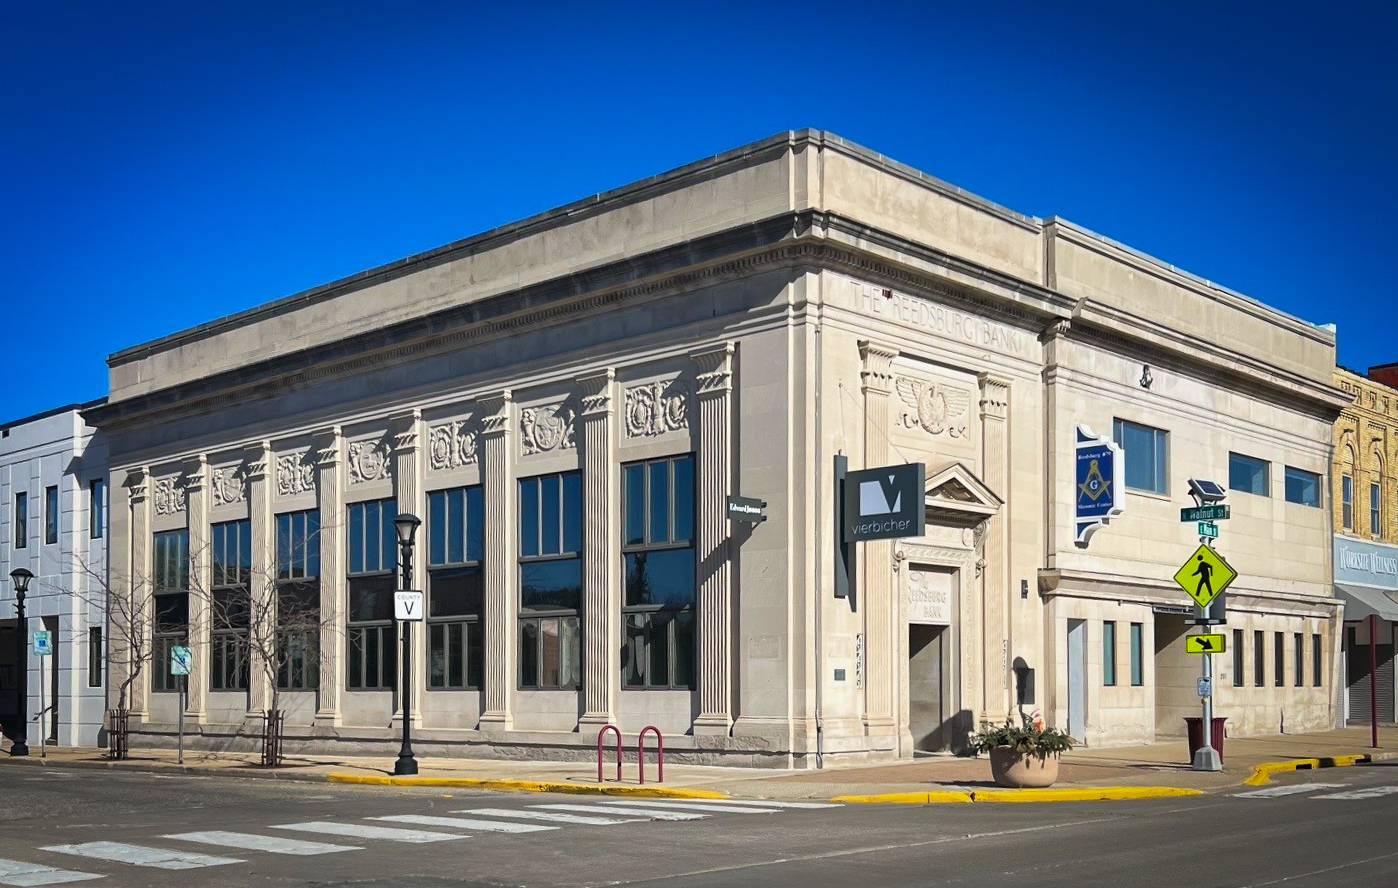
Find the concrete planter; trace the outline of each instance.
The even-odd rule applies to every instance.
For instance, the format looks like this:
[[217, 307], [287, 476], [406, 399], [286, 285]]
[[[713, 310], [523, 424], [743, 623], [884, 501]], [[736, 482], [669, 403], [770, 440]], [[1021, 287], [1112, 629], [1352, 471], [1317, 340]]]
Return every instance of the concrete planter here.
[[1060, 753], [1021, 753], [1008, 746], [992, 748], [989, 753], [993, 781], [998, 785], [1013, 788], [1042, 788], [1051, 786], [1057, 780], [1060, 757]]

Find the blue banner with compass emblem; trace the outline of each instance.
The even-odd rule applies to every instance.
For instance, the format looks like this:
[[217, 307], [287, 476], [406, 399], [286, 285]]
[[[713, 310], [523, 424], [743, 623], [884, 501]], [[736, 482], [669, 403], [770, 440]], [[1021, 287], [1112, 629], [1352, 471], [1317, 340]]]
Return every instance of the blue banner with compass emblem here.
[[1088, 426], [1080, 425], [1076, 429], [1075, 456], [1075, 542], [1084, 548], [1093, 532], [1123, 512], [1125, 499], [1121, 486], [1125, 474], [1123, 449], [1110, 440], [1097, 437]]

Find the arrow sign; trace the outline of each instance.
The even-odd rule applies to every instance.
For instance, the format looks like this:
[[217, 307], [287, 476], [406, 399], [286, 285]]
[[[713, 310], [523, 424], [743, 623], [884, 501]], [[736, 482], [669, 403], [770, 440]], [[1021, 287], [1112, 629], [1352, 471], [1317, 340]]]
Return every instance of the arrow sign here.
[[394, 591], [395, 620], [402, 621], [422, 621], [424, 617], [424, 594], [421, 590]]
[[1185, 645], [1186, 652], [1199, 654], [1210, 653], [1222, 653], [1226, 651], [1225, 634], [1200, 634], [1198, 635], [1186, 636]]

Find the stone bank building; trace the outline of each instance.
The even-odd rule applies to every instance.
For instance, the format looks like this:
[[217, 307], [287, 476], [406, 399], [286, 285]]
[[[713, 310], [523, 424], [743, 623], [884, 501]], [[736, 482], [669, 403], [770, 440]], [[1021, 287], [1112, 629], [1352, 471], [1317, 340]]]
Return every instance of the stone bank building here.
[[[670, 755], [693, 761], [806, 768], [964, 748], [968, 732], [1034, 707], [1090, 745], [1124, 744], [1184, 733], [1182, 717], [1197, 714], [1197, 658], [1184, 654], [1186, 597], [1170, 578], [1198, 542], [1179, 516], [1189, 477], [1225, 480], [1236, 455], [1251, 461], [1252, 488], [1236, 496], [1218, 548], [1241, 574], [1230, 593], [1229, 629], [1243, 638], [1241, 668], [1221, 661], [1217, 710], [1241, 734], [1333, 725], [1340, 607], [1332, 595], [1326, 482], [1331, 424], [1347, 399], [1332, 386], [1334, 335], [1061, 220], [1023, 217], [823, 131], [791, 131], [616, 190], [110, 356], [110, 401], [90, 414], [111, 440], [113, 586], [154, 615], [136, 634], [155, 652], [129, 702], [146, 742], [171, 742], [179, 701], [163, 652], [187, 642], [195, 657], [184, 718], [211, 743], [254, 732], [274, 681], [238, 648], [250, 624], [292, 598], [315, 606], [315, 631], [296, 634], [297, 655], [274, 671], [290, 748], [391, 752], [402, 713], [397, 678], [412, 670], [414, 738], [420, 754], [589, 756], [600, 726], [660, 727]], [[926, 534], [859, 545], [837, 596], [836, 457], [856, 468], [923, 462]], [[1126, 447], [1125, 511], [1082, 546], [1075, 541], [1073, 446], [1079, 425]], [[410, 663], [399, 663], [390, 594], [398, 586], [392, 518], [419, 515], [412, 578], [429, 602]], [[727, 520], [729, 495], [763, 501], [763, 522]], [[241, 593], [252, 602], [240, 615], [217, 604]], [[114, 649], [113, 670], [129, 669], [132, 657]]]

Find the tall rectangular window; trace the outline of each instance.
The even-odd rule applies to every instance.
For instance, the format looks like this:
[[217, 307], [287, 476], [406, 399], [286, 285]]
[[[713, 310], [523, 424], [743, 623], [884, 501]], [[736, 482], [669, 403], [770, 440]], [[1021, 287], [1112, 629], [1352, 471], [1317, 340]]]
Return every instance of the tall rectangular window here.
[[1322, 638], [1321, 634], [1312, 634], [1311, 638], [1312, 668], [1312, 687], [1319, 687], [1323, 686], [1323, 659]]
[[479, 689], [483, 683], [483, 612], [484, 608], [483, 551], [483, 494], [481, 485], [429, 492], [427, 525], [428, 547], [428, 687], [432, 689]]
[[1229, 457], [1229, 489], [1260, 496], [1270, 496], [1270, 463], [1260, 459], [1230, 452]]
[[1370, 533], [1376, 537], [1382, 534], [1381, 491], [1380, 484], [1371, 482], [1369, 490]]
[[312, 690], [319, 686], [319, 648], [321, 621], [319, 572], [320, 560], [319, 513], [316, 509], [276, 515], [277, 600], [276, 667], [278, 688], [284, 690]]
[[391, 690], [396, 680], [396, 636], [393, 618], [393, 595], [396, 585], [396, 533], [392, 523], [397, 516], [395, 500], [383, 499], [350, 504], [347, 509], [348, 557], [348, 687], [353, 690]]
[[1280, 632], [1274, 632], [1273, 639], [1274, 667], [1274, 686], [1280, 687], [1284, 686], [1285, 678], [1284, 674], [1285, 656], [1284, 633]]
[[1304, 682], [1305, 663], [1304, 648], [1304, 634], [1299, 632], [1294, 634], [1293, 640], [1294, 654], [1294, 686], [1299, 687], [1303, 686]]
[[27, 547], [28, 509], [26, 492], [18, 492], [15, 494], [14, 509], [13, 548], [18, 549]]
[[152, 553], [154, 570], [153, 583], [155, 614], [153, 648], [152, 691], [171, 692], [179, 690], [179, 677], [173, 674], [170, 669], [171, 647], [187, 645], [189, 614], [189, 564], [188, 531], [184, 529], [154, 533]]
[[1243, 674], [1244, 670], [1245, 654], [1243, 648], [1244, 632], [1240, 629], [1232, 629], [1232, 642], [1233, 686], [1241, 688], [1244, 684]]
[[[1288, 466], [1285, 469], [1285, 497], [1287, 502], [1313, 507], [1319, 507], [1320, 476], [1315, 473]], [[1352, 526], [1351, 499], [1347, 498], [1345, 508], [1348, 516], [1345, 521], [1345, 528]], [[1343, 481], [1349, 483], [1347, 476]]]
[[58, 543], [60, 514], [59, 501], [59, 490], [57, 486], [50, 486], [45, 488], [45, 544], [54, 544]]
[[248, 519], [213, 524], [211, 528], [212, 584], [210, 600], [210, 649], [209, 688], [213, 691], [246, 690], [249, 682], [249, 636], [251, 616], [250, 586], [251, 578], [251, 525]]
[[1265, 636], [1262, 630], [1253, 630], [1253, 653], [1254, 687], [1261, 687], [1265, 685]]
[[581, 477], [578, 471], [519, 480], [520, 587], [519, 616], [519, 684], [521, 688], [576, 689], [580, 682], [582, 571], [582, 498]]
[[89, 482], [89, 530], [91, 539], [98, 539], [103, 537], [106, 520], [105, 509], [105, 482], [101, 479], [95, 479]]
[[627, 464], [623, 468], [623, 546], [625, 574], [622, 680], [626, 688], [693, 688], [695, 684], [695, 617], [696, 573], [694, 540], [695, 500], [694, 460], [692, 454]]
[[1126, 475], [1126, 487], [1161, 494], [1168, 494], [1168, 433], [1162, 430], [1116, 418], [1114, 422], [1114, 441], [1125, 451]]
[[1116, 623], [1112, 621], [1103, 621], [1103, 663], [1102, 668], [1104, 686], [1116, 686]]
[[1141, 687], [1144, 683], [1144, 658], [1143, 635], [1143, 624], [1134, 622], [1130, 624], [1130, 682], [1132, 687]]
[[88, 687], [101, 687], [103, 683], [104, 653], [103, 649], [102, 636], [103, 631], [101, 627], [90, 627], [88, 635]]

